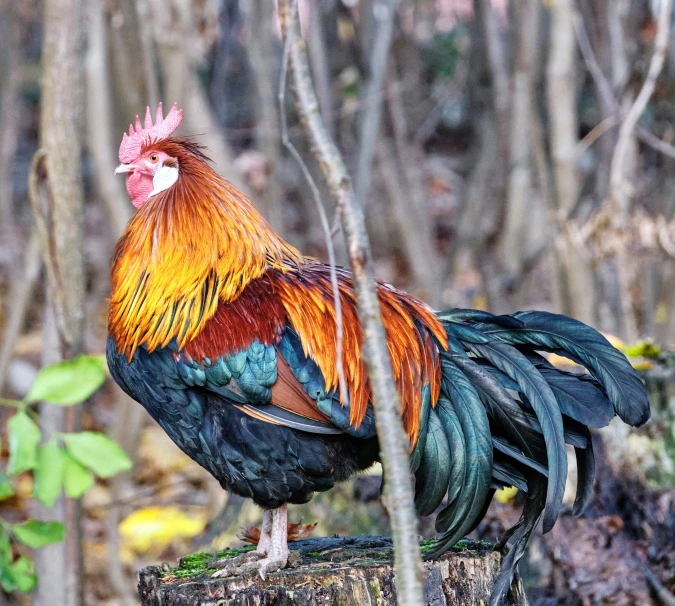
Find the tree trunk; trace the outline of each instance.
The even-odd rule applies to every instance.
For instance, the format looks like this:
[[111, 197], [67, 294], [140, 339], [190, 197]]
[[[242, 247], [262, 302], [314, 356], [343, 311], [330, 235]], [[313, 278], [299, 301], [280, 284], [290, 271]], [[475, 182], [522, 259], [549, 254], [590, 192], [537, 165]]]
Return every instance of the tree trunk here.
[[277, 99], [278, 61], [270, 59], [277, 57], [274, 40], [269, 34], [274, 28], [274, 6], [264, 1], [254, 0], [250, 2], [249, 23], [251, 38], [254, 43], [248, 45], [248, 53], [256, 86], [257, 100], [256, 137], [258, 149], [264, 154], [267, 165], [268, 180], [262, 195], [265, 217], [276, 231], [284, 235], [282, 208], [283, 193], [279, 180], [278, 170], [281, 153]]
[[[46, 319], [43, 358], [45, 364], [82, 354], [84, 337], [85, 266], [83, 252], [83, 209], [84, 195], [81, 174], [81, 134], [84, 121], [83, 103], [84, 87], [83, 0], [48, 0], [44, 5], [44, 35], [40, 138], [41, 146], [34, 159], [30, 176], [31, 203], [40, 236], [48, 279], [47, 299], [50, 310], [45, 316], [54, 320], [55, 331], [49, 327], [53, 324]], [[83, 572], [81, 543], [81, 513], [79, 503], [61, 496], [50, 512], [35, 504], [37, 519], [64, 522], [67, 528], [65, 541], [38, 551], [35, 556], [36, 570], [41, 582], [33, 598], [34, 606], [52, 605], [77, 606], [83, 603]], [[82, 412], [80, 405], [63, 409], [43, 405], [40, 423], [44, 436], [80, 430]]]
[[516, 49], [512, 109], [510, 131], [509, 170], [505, 221], [501, 244], [503, 262], [510, 279], [517, 280], [523, 270], [530, 227], [530, 214], [532, 210], [532, 127], [531, 122], [534, 103], [534, 87], [536, 72], [538, 41], [539, 11], [540, 5], [537, 0], [518, 0], [515, 5], [517, 19], [516, 36]]
[[570, 0], [560, 0], [549, 8], [552, 18], [549, 56], [547, 68], [547, 96], [550, 127], [550, 144], [555, 191], [554, 219], [557, 231], [552, 251], [555, 268], [553, 291], [557, 311], [588, 323], [593, 323], [593, 298], [594, 291], [592, 271], [587, 259], [573, 242], [564, 224], [572, 215], [578, 199], [580, 186], [577, 171], [577, 147], [578, 143], [577, 98], [575, 87], [576, 43], [574, 32], [574, 3]]
[[[395, 575], [393, 570], [391, 538], [386, 537], [361, 537], [357, 538], [317, 538], [290, 543], [294, 567], [269, 575], [265, 581], [256, 576], [243, 578], [212, 579], [203, 564], [211, 558], [211, 554], [197, 554], [183, 558], [175, 570], [151, 566], [139, 572], [139, 591], [143, 606], [185, 606], [210, 605], [235, 606], [253, 604], [296, 606], [342, 605], [347, 606], [388, 606], [397, 604]], [[425, 563], [424, 594], [423, 604], [437, 606], [475, 606], [488, 603], [494, 581], [499, 571], [500, 555], [477, 544], [470, 544], [468, 548], [446, 554], [441, 559]], [[512, 606], [523, 606], [527, 604], [520, 580], [516, 577], [507, 603]]]

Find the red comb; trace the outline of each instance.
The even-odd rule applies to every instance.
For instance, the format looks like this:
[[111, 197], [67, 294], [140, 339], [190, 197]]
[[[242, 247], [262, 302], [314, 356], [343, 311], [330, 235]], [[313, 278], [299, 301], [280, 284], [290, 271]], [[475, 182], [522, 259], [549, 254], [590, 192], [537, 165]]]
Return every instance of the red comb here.
[[144, 126], [141, 126], [140, 118], [136, 115], [135, 125], [130, 125], [128, 134], [124, 134], [119, 150], [119, 160], [123, 163], [129, 163], [134, 161], [140, 154], [142, 146], [150, 140], [158, 141], [169, 137], [178, 127], [182, 121], [183, 110], [177, 108], [177, 103], [175, 103], [165, 118], [163, 116], [162, 104], [161, 101], [158, 105], [154, 126], [151, 117], [150, 107], [146, 107], [146, 112]]

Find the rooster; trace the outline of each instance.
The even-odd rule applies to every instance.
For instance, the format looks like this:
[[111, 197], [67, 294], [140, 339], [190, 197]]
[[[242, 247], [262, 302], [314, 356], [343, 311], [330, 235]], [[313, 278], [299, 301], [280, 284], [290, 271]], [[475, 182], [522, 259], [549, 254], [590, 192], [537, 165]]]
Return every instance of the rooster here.
[[[274, 232], [250, 200], [212, 169], [199, 144], [172, 136], [183, 116], [175, 104], [165, 118], [160, 103], [154, 123], [148, 108], [143, 126], [138, 118], [122, 139], [116, 173], [125, 174], [128, 193], [137, 210], [117, 244], [112, 261], [107, 361], [116, 383], [142, 405], [184, 452], [210, 472], [226, 490], [251, 499], [264, 510], [257, 550], [221, 565], [220, 576], [257, 571], [263, 576], [288, 564], [287, 505], [307, 502], [314, 493], [325, 490], [378, 462], [379, 449], [351, 273], [336, 268], [343, 325], [344, 390], [338, 380], [336, 309], [330, 267], [303, 255]], [[501, 541], [508, 549], [494, 593], [504, 596], [532, 530], [543, 516], [543, 532], [551, 530], [560, 512], [567, 473], [566, 443], [575, 448], [579, 482], [573, 512], [581, 515], [592, 494], [594, 462], [590, 428], [604, 427], [616, 415], [634, 427], [643, 424], [651, 414], [644, 386], [626, 358], [595, 330], [566, 316], [532, 310], [499, 316], [465, 308], [436, 312], [420, 300], [382, 281], [376, 282], [395, 383], [401, 398], [401, 417], [410, 442], [410, 468], [415, 480], [415, 503], [419, 515], [429, 515], [443, 505], [434, 522], [440, 537], [425, 557], [439, 556], [479, 524], [496, 489], [513, 485], [528, 494], [520, 521]], [[553, 352], [586, 367], [588, 374], [565, 372], [551, 365], [539, 352]]]

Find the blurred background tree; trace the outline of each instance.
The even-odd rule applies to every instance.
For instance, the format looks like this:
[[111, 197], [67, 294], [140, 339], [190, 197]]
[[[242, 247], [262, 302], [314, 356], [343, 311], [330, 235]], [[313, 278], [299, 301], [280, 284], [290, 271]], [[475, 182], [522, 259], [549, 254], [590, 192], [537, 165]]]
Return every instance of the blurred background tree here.
[[[595, 504], [587, 520], [565, 519], [534, 548], [526, 565], [532, 603], [579, 603], [584, 600], [631, 604], [650, 600], [649, 583], [675, 591], [675, 414], [668, 348], [675, 348], [675, 54], [670, 0], [300, 0], [301, 17], [321, 112], [356, 179], [357, 194], [365, 212], [379, 276], [429, 301], [434, 307], [475, 307], [499, 313], [535, 307], [570, 314], [627, 343], [626, 350], [648, 376], [655, 414], [649, 426], [631, 435], [611, 426], [603, 435], [604, 461]], [[74, 129], [62, 136], [62, 153], [82, 170], [84, 278], [84, 334], [74, 351], [103, 352], [108, 294], [108, 261], [112, 247], [133, 210], [120, 181], [113, 177], [119, 139], [133, 116], [159, 101], [179, 103], [186, 111], [180, 134], [198, 136], [220, 172], [246, 191], [285, 238], [305, 252], [326, 260], [326, 243], [312, 195], [299, 167], [281, 146], [276, 94], [283, 52], [275, 6], [266, 0], [167, 0], [0, 0], [0, 396], [24, 398], [40, 366], [47, 302], [42, 284], [47, 280], [28, 198], [30, 162], [52, 123], [65, 119], [50, 108], [48, 71], [54, 51], [49, 36], [49, 14], [84, 21], [82, 44], [74, 44], [85, 98]], [[98, 481], [83, 499], [84, 601], [88, 604], [134, 604], [134, 569], [190, 551], [235, 544], [237, 529], [257, 519], [255, 508], [236, 497], [227, 497], [207, 474], [182, 456], [137, 404], [109, 384], [83, 407], [83, 428], [107, 431], [136, 463], [132, 471]], [[316, 533], [388, 533], [378, 496], [377, 471], [323, 495], [291, 514], [319, 524]], [[4, 517], [17, 524], [31, 514], [30, 477], [18, 477], [18, 491], [0, 504]], [[477, 533], [493, 540], [514, 513], [505, 494]], [[289, 99], [290, 137], [318, 177]], [[339, 263], [348, 263], [341, 236], [335, 239]], [[32, 598], [13, 593], [9, 603], [27, 603]], [[334, 202], [322, 191], [329, 216]], [[616, 562], [606, 570], [597, 563], [611, 558]]]

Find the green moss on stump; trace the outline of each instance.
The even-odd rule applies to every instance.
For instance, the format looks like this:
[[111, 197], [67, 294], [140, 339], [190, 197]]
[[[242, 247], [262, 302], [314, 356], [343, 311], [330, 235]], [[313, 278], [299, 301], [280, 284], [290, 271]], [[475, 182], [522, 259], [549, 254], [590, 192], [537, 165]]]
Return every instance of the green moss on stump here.
[[[369, 537], [353, 540], [353, 549], [344, 545], [344, 539], [332, 537], [326, 538], [306, 539], [289, 543], [290, 551], [297, 551], [303, 563], [319, 564], [342, 563], [353, 560], [358, 550], [359, 565], [370, 566], [392, 564], [392, 553], [391, 539], [387, 537]], [[164, 566], [160, 578], [190, 579], [205, 575], [210, 576], [214, 570], [209, 567], [216, 560], [235, 557], [255, 549], [251, 544], [240, 548], [230, 548], [217, 552], [200, 552], [181, 557], [176, 566]], [[462, 538], [452, 549], [453, 552], [469, 552], [484, 553], [494, 546], [483, 541], [477, 542]], [[436, 543], [432, 540], [421, 540], [420, 550], [423, 555]]]

